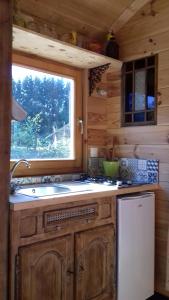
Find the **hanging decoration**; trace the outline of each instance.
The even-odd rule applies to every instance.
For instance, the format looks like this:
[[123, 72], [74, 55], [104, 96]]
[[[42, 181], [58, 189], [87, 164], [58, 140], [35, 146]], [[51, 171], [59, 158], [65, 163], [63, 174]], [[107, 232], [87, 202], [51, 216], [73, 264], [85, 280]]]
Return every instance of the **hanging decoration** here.
[[110, 63], [94, 68], [90, 69], [89, 72], [89, 94], [90, 96], [96, 87], [96, 84], [100, 82], [102, 77], [102, 76], [107, 69], [109, 68], [110, 64]]

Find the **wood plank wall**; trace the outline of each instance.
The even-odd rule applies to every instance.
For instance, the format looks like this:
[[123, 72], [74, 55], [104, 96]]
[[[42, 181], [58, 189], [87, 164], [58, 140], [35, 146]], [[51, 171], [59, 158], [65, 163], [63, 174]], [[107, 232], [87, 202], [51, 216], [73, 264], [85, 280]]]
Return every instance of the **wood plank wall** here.
[[156, 53], [159, 55], [158, 70], [158, 101], [157, 126], [153, 126], [126, 128], [121, 128], [121, 115], [120, 74], [110, 69], [103, 75], [102, 82], [103, 86], [110, 83], [113, 87], [113, 96], [109, 98], [99, 97], [95, 92], [88, 99], [88, 149], [92, 146], [99, 148], [100, 155], [104, 154], [106, 147], [111, 147], [113, 138], [116, 143], [116, 154], [120, 157], [128, 157], [158, 159], [160, 160], [160, 180], [161, 190], [157, 193], [156, 210], [156, 284], [156, 290], [164, 295], [169, 296], [169, 24], [168, 20], [169, 14], [169, 0], [157, 0], [152, 2], [152, 5], [147, 5], [120, 30], [117, 36], [120, 47], [120, 58], [125, 61], [131, 60]]
[[121, 128], [120, 123], [120, 107], [116, 104], [120, 102], [120, 97], [108, 100], [113, 103], [108, 110], [108, 128], [107, 132], [110, 136], [111, 142], [111, 136], [115, 136], [118, 144], [116, 148], [117, 152], [120, 157], [131, 157], [156, 159], [160, 159], [160, 183], [162, 190], [158, 192], [156, 212], [156, 290], [164, 295], [169, 296], [169, 24], [168, 20], [169, 16], [169, 0], [157, 0], [152, 2], [152, 5], [147, 5], [120, 30], [117, 36], [120, 47], [120, 58], [125, 61], [157, 53], [159, 54], [158, 77], [158, 101], [157, 126], [153, 126], [126, 128]]
[[108, 96], [104, 97], [97, 94], [96, 89], [92, 94], [89, 98], [88, 96], [87, 110], [88, 116], [87, 115], [88, 147], [88, 155], [90, 155], [90, 147], [98, 147], [98, 156], [106, 156], [106, 150], [108, 147], [111, 148], [113, 142], [111, 133], [109, 132], [112, 128], [116, 128], [120, 126], [120, 105], [121, 97], [120, 99], [121, 91], [121, 70], [115, 71], [112, 67], [108, 67], [110, 68], [103, 74], [102, 79], [100, 84], [97, 84], [97, 87], [107, 90]]
[[0, 197], [0, 300], [7, 300], [8, 288], [8, 225], [9, 227], [8, 218], [8, 211], [9, 203], [8, 205], [9, 182], [9, 167], [10, 145], [10, 131], [11, 109], [11, 93], [10, 95], [11, 87], [11, 56], [12, 34], [11, 16], [12, 16], [11, 4], [11, 0], [1, 0], [0, 3], [0, 69], [0, 133]]

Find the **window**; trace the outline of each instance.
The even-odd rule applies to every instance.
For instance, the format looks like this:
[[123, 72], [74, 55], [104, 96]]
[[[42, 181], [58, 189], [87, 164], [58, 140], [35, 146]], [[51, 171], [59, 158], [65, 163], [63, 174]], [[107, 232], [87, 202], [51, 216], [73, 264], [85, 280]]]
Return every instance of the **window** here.
[[157, 56], [152, 56], [130, 62], [124, 63], [123, 68], [123, 90], [122, 109], [123, 113], [122, 120], [122, 125], [125, 126], [148, 125], [156, 124], [156, 74]]
[[77, 121], [82, 119], [82, 106], [81, 83], [81, 71], [71, 67], [59, 65], [54, 62], [32, 58], [25, 56], [14, 55], [12, 70], [12, 93], [14, 98], [24, 108], [27, 113], [26, 119], [20, 122], [12, 121], [11, 142], [11, 159], [14, 160], [25, 158], [31, 161], [31, 166], [30, 170], [23, 168], [20, 175], [28, 175], [55, 174], [76, 171], [80, 171], [82, 167], [82, 140], [80, 122]]

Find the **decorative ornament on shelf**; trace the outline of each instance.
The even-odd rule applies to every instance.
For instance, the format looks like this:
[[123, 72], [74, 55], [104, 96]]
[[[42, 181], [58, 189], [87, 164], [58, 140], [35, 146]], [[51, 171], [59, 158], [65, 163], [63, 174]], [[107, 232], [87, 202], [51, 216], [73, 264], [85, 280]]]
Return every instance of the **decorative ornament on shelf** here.
[[22, 15], [20, 8], [20, 1], [18, 0], [14, 0], [13, 3], [13, 23], [17, 25], [22, 27], [26, 27], [25, 21]]
[[107, 41], [105, 49], [105, 55], [109, 57], [116, 58], [114, 59], [119, 59], [119, 46], [116, 40], [115, 36], [113, 32], [112, 32], [108, 34], [107, 37]]
[[89, 72], [89, 95], [91, 96], [92, 93], [96, 87], [96, 83], [99, 83], [101, 80], [102, 76], [107, 69], [109, 68], [110, 64], [110, 63], [94, 68], [90, 69]]

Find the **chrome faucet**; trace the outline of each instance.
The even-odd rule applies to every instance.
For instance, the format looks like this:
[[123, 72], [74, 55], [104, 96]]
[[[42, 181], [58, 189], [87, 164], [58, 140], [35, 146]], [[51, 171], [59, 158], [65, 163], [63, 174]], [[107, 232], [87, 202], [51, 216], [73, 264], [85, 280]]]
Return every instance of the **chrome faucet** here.
[[15, 171], [18, 166], [18, 165], [22, 164], [22, 163], [26, 165], [27, 168], [30, 168], [31, 164], [25, 159], [21, 159], [17, 161], [12, 167], [10, 171], [10, 182], [12, 179]]

